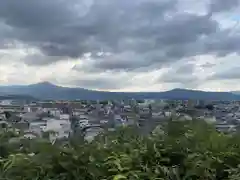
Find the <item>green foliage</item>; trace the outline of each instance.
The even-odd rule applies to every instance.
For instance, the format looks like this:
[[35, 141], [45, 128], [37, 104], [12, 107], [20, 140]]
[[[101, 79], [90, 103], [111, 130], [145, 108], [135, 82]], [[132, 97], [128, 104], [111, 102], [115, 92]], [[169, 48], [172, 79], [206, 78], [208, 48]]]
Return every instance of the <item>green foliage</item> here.
[[22, 139], [14, 143], [5, 143], [17, 136], [11, 131], [4, 131], [0, 135], [1, 148], [5, 148], [6, 154], [0, 154], [0, 179], [13, 180], [72, 180], [76, 179], [81, 180], [182, 180], [240, 180], [240, 143], [238, 134], [233, 135], [229, 135], [218, 132], [211, 126], [201, 121], [197, 121], [179, 122], [171, 120], [166, 124], [157, 128], [152, 135], [146, 136], [140, 136], [138, 127], [123, 127], [114, 132], [109, 132], [99, 135], [93, 142], [89, 143], [82, 141], [76, 143], [76, 139], [72, 139], [67, 143], [53, 145], [41, 139], [30, 140]]
[[106, 105], [108, 104], [108, 101], [100, 101], [99, 104]]
[[136, 100], [137, 103], [144, 103], [146, 101], [144, 100]]

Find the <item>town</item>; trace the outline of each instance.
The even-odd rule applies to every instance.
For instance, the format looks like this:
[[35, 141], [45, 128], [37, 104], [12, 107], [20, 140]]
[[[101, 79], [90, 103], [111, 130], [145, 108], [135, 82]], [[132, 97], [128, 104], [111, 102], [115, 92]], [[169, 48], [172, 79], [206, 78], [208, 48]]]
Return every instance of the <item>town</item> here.
[[174, 117], [174, 120], [181, 121], [198, 119], [213, 124], [217, 130], [225, 132], [236, 132], [238, 129], [240, 121], [240, 103], [238, 102], [223, 101], [179, 100], [137, 100], [132, 99], [119, 101], [115, 100], [109, 101], [85, 101], [81, 100], [71, 101], [47, 101], [27, 102], [23, 100], [2, 100], [0, 104], [0, 120], [1, 128], [13, 128], [14, 130], [23, 132], [23, 137], [31, 139], [39, 137], [48, 139], [53, 143], [57, 140], [67, 139], [71, 136], [80, 136], [89, 141], [93, 140], [96, 135], [105, 130], [114, 131], [117, 127], [122, 126], [136, 125], [139, 129], [140, 133], [145, 134], [149, 134], [158, 126], [170, 118]]

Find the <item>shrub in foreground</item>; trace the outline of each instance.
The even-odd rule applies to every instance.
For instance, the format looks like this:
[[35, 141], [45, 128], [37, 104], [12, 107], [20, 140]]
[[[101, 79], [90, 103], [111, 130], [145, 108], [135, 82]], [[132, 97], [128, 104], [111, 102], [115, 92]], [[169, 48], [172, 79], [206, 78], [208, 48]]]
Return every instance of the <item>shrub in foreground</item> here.
[[0, 179], [17, 180], [72, 180], [76, 179], [81, 180], [115, 180], [120, 179], [141, 180], [215, 180], [240, 179], [240, 140], [238, 134], [230, 135], [217, 132], [213, 127], [203, 122], [198, 121], [186, 122], [178, 122], [170, 121], [167, 125], [163, 127], [163, 131], [158, 131], [148, 136], [142, 136], [137, 133], [137, 129], [133, 127], [127, 127], [119, 129], [114, 132], [109, 132], [98, 136], [93, 142], [89, 143], [83, 142], [79, 143], [75, 140], [71, 140], [67, 143], [53, 145], [40, 139], [32, 140], [23, 140], [19, 142], [24, 147], [20, 149], [18, 145], [11, 146], [6, 143], [5, 145], [8, 150], [8, 155], [1, 158], [0, 163]]

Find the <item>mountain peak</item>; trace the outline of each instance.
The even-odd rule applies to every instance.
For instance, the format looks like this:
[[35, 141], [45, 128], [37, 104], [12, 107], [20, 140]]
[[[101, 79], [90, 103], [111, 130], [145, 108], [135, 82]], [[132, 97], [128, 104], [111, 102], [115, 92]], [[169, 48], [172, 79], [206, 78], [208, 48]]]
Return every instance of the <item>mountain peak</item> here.
[[44, 82], [40, 82], [36, 84], [43, 85], [55, 85], [48, 81], [42, 81]]
[[176, 88], [169, 91], [175, 92], [180, 91], [189, 91], [186, 89]]
[[29, 85], [31, 86], [35, 86], [48, 87], [58, 87], [52, 83], [47, 81], [42, 81], [44, 82], [40, 82], [35, 84]]

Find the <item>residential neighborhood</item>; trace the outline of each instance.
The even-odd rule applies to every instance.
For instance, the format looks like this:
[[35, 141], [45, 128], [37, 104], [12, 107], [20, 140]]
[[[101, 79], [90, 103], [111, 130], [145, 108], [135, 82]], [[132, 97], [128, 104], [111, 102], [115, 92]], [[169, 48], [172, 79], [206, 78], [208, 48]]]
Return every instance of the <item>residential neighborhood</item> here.
[[240, 102], [214, 101], [196, 101], [190, 100], [186, 101], [170, 100], [149, 100], [139, 101], [132, 99], [128, 100], [118, 101], [42, 101], [27, 103], [22, 101], [6, 100], [2, 100], [0, 106], [0, 119], [1, 127], [9, 127], [24, 132], [24, 137], [27, 138], [43, 137], [49, 139], [52, 143], [59, 139], [66, 139], [72, 136], [80, 135], [82, 137], [86, 140], [90, 141], [101, 132], [105, 130], [114, 130], [118, 127], [131, 125], [135, 125], [139, 127], [140, 133], [147, 134], [151, 133], [154, 129], [162, 123], [172, 118], [179, 121], [184, 120], [201, 120], [213, 124], [216, 128], [218, 130], [226, 132], [235, 132], [238, 128], [240, 121]]

